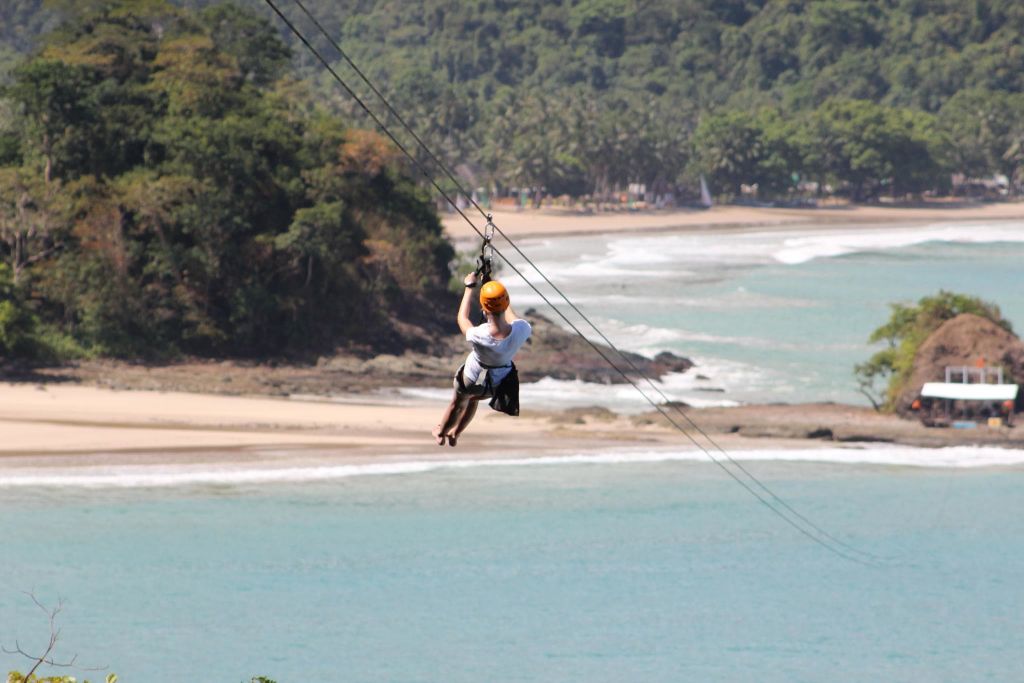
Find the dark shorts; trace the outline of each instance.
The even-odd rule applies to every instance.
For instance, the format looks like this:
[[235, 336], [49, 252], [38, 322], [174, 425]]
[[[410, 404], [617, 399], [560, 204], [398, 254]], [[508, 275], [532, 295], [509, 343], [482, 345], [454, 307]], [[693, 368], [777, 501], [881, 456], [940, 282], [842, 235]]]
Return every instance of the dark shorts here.
[[461, 395], [466, 395], [478, 398], [487, 398], [492, 397], [494, 393], [494, 389], [488, 375], [486, 368], [478, 379], [478, 383], [466, 385], [463, 377], [464, 365], [457, 370], [453, 379], [453, 385], [456, 392]]

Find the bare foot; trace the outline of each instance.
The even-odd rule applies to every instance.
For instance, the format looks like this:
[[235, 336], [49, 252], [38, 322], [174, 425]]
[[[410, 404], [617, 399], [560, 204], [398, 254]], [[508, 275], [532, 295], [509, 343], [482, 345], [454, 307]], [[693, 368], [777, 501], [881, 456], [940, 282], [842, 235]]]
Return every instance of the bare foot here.
[[451, 447], [455, 447], [457, 444], [457, 436], [453, 435], [447, 435], [448, 445]]
[[432, 435], [436, 440], [438, 446], [444, 446], [446, 438], [444, 434], [442, 434], [441, 429], [441, 425], [437, 425], [432, 431]]

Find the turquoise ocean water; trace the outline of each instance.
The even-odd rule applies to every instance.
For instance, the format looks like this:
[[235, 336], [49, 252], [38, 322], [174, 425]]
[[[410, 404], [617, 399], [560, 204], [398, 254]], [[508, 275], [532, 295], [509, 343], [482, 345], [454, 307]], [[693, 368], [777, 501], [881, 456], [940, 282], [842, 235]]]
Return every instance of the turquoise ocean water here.
[[[257, 672], [282, 681], [765, 681], [1024, 681], [1024, 471], [917, 469], [852, 465], [760, 463], [755, 470], [782, 496], [847, 543], [892, 560], [883, 568], [866, 567], [836, 557], [787, 528], [710, 465], [697, 463], [486, 468], [259, 488], [237, 487], [97, 491], [15, 490], [0, 496], [4, 548], [1, 638], [38, 647], [47, 627], [41, 614], [17, 589], [32, 589], [46, 602], [64, 596], [62, 654], [78, 653], [82, 665], [111, 665], [125, 681], [240, 681]], [[8, 669], [18, 661], [0, 654]]]
[[[841, 559], [788, 527], [711, 464], [664, 453], [614, 452], [599, 457], [497, 467], [458, 463], [450, 467], [341, 468], [269, 474], [260, 485], [234, 471], [202, 477], [114, 468], [95, 478], [52, 472], [31, 480], [0, 476], [0, 644], [36, 649], [48, 633], [45, 618], [21, 591], [32, 591], [47, 604], [65, 597], [60, 657], [78, 653], [82, 665], [109, 665], [125, 682], [240, 681], [259, 673], [285, 683], [301, 681], [1024, 681], [1024, 453], [991, 449], [926, 450], [878, 446], [865, 448], [743, 453], [747, 467], [790, 504], [841, 540], [887, 560], [871, 567]], [[854, 400], [849, 369], [871, 352], [865, 337], [888, 316], [887, 301], [915, 299], [943, 287], [991, 299], [1023, 329], [1024, 225], [1008, 223], [881, 230], [589, 237], [522, 245], [624, 347], [649, 352], [668, 348], [697, 359], [708, 380], [678, 375], [665, 387], [692, 402]], [[546, 381], [523, 392], [536, 405], [562, 398], [632, 410], [637, 399], [607, 388]], [[27, 668], [14, 655], [0, 654], [0, 669]], [[531, 295], [512, 289], [522, 305]]]
[[[695, 373], [667, 379], [664, 389], [694, 405], [751, 402], [831, 400], [868, 405], [858, 390], [852, 369], [879, 348], [866, 343], [872, 331], [887, 321], [892, 302], [911, 302], [942, 289], [971, 294], [996, 303], [1019, 332], [1024, 326], [1024, 222], [1009, 221], [1000, 223], [808, 229], [752, 232], [708, 231], [703, 233], [561, 238], [523, 243], [524, 252], [620, 347], [649, 354], [666, 349], [694, 359], [707, 381], [695, 381]], [[602, 403], [625, 409], [642, 409], [645, 404], [628, 388], [610, 391], [561, 382], [547, 382], [526, 392], [535, 403], [569, 399], [581, 404]], [[536, 294], [505, 269], [519, 307], [535, 306], [546, 316], [555, 317]], [[554, 303], [559, 298], [528, 266], [514, 260]], [[561, 309], [595, 339], [599, 338], [564, 304]]]

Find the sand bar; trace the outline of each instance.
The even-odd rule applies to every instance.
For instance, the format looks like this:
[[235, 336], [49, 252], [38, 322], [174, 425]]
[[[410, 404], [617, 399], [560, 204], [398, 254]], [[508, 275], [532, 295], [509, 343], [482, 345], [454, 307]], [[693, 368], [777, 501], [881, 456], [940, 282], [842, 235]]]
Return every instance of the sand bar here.
[[68, 462], [153, 464], [233, 459], [229, 452], [312, 454], [320, 461], [354, 462], [384, 454], [410, 459], [519, 457], [565, 451], [676, 442], [674, 436], [659, 426], [635, 427], [625, 418], [568, 424], [550, 421], [547, 414], [533, 413], [514, 419], [483, 406], [457, 448], [438, 448], [429, 433], [445, 406], [439, 401], [389, 405], [361, 396], [346, 396], [340, 401], [234, 396], [137, 390], [121, 391], [95, 387], [58, 384], [0, 383], [0, 469], [34, 464], [51, 456], [61, 456], [60, 465]]
[[[280, 447], [309, 446], [347, 448], [355, 446], [397, 447], [430, 444], [429, 431], [440, 415], [441, 406], [388, 406], [360, 404], [300, 401], [260, 397], [239, 397], [148, 391], [115, 391], [90, 387], [55, 385], [0, 384], [0, 455], [9, 456], [29, 454], [236, 448], [245, 446]], [[479, 419], [489, 432], [507, 435], [514, 425], [482, 412]]]
[[[901, 206], [874, 205], [800, 209], [734, 206], [715, 206], [708, 210], [684, 209], [637, 211], [615, 211], [588, 213], [556, 209], [494, 211], [494, 223], [514, 239], [574, 234], [597, 234], [621, 232], [641, 232], [682, 231], [731, 228], [744, 230], [785, 226], [857, 225], [952, 221], [975, 221], [1024, 219], [1024, 202], [979, 203], [965, 202], [936, 202], [925, 205]], [[459, 243], [476, 239], [477, 235], [459, 214], [444, 214], [442, 221], [448, 236]], [[474, 210], [465, 213], [481, 229], [485, 223]]]
[[[169, 467], [193, 472], [278, 469], [447, 460], [496, 460], [615, 452], [632, 449], [686, 451], [696, 450], [693, 445], [658, 422], [638, 425], [621, 416], [580, 417], [537, 413], [511, 418], [483, 407], [457, 448], [437, 447], [429, 433], [444, 407], [439, 401], [412, 405], [373, 405], [348, 401], [367, 401], [365, 396], [346, 397], [346, 403], [148, 391], [118, 391], [97, 387], [0, 383], [0, 477], [63, 474], [109, 474], [122, 468], [137, 472], [140, 467], [163, 472]], [[725, 435], [727, 446], [805, 448], [816, 444], [794, 439], [750, 440], [744, 445]]]

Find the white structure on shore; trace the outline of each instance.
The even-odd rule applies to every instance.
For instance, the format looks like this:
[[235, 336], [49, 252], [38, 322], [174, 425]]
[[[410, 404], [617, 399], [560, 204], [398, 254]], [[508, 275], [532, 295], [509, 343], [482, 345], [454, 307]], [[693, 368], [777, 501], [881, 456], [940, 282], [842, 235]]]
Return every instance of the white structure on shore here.
[[945, 382], [926, 382], [921, 389], [920, 398], [941, 402], [946, 419], [958, 416], [970, 418], [979, 417], [999, 420], [994, 426], [1000, 426], [1003, 418], [1009, 423], [1012, 417], [1019, 390], [1018, 384], [1004, 383], [1003, 367], [992, 367], [948, 366], [945, 370]]
[[710, 192], [704, 176], [702, 174], [700, 177], [700, 197], [701, 195], [700, 204], [706, 208], [710, 208], [713, 204]]

